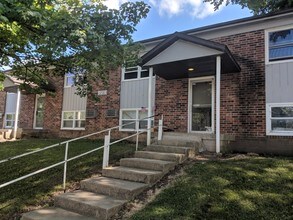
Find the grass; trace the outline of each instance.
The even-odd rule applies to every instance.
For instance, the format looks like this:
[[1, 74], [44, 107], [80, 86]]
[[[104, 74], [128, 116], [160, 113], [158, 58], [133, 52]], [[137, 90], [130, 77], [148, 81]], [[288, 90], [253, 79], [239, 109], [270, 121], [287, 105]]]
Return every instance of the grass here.
[[284, 220], [289, 219], [293, 219], [293, 167], [292, 158], [264, 158], [260, 157], [254, 158], [238, 160], [228, 160], [201, 162], [194, 163], [185, 170], [185, 174], [179, 177], [172, 186], [166, 189], [156, 197], [156, 199], [139, 212], [132, 216], [131, 220], [170, 219], [185, 219], [244, 219], [280, 219]]
[[[62, 190], [63, 172], [63, 167], [62, 165], [50, 170], [0, 189], [0, 219], [18, 219], [21, 212], [28, 210], [32, 206], [40, 206], [47, 205], [48, 201], [51, 201], [52, 194], [56, 191]], [[65, 145], [61, 146], [1, 164], [0, 165], [0, 184], [4, 183], [37, 170], [61, 161], [64, 159], [64, 155]], [[75, 182], [91, 176], [92, 174], [97, 173], [101, 170], [102, 164], [103, 150], [100, 150], [72, 161], [68, 163], [67, 180], [68, 186]], [[62, 141], [55, 139], [44, 140], [36, 139], [31, 139], [12, 142], [1, 143], [0, 148], [0, 160], [44, 147]], [[103, 141], [85, 140], [81, 140], [69, 144], [69, 158], [82, 153], [103, 145]], [[110, 149], [110, 160], [114, 161], [133, 153], [135, 149], [135, 145], [124, 142], [113, 145]]]

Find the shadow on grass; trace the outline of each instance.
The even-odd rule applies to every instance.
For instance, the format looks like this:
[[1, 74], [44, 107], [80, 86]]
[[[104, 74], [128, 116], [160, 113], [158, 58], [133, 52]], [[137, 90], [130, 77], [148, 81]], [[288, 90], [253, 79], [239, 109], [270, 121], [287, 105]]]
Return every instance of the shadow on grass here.
[[186, 174], [176, 180], [173, 186], [165, 190], [151, 203], [144, 209], [133, 216], [132, 219], [232, 219], [293, 219], [292, 209], [293, 199], [293, 165], [291, 159], [271, 158], [251, 158], [242, 160], [219, 161], [196, 163], [186, 170]]
[[[52, 205], [51, 197], [54, 191], [62, 190], [63, 174], [63, 164], [57, 167], [11, 185], [0, 189], [0, 219], [14, 219], [19, 217], [19, 213], [27, 210], [31, 206], [42, 205]], [[62, 161], [64, 158], [65, 145], [54, 148], [5, 163], [0, 165], [0, 184], [30, 173]], [[102, 167], [103, 150], [102, 149], [68, 163], [67, 178], [67, 183], [72, 183], [81, 180], [99, 172]], [[6, 156], [12, 156], [20, 154], [26, 151], [42, 147], [59, 142], [61, 140], [40, 141], [42, 140], [32, 140], [31, 144], [26, 141], [12, 145], [9, 143], [6, 149]], [[78, 155], [103, 145], [103, 141], [84, 140], [70, 143], [69, 148], [68, 158]], [[110, 161], [116, 161], [123, 157], [131, 155], [135, 151], [135, 146], [126, 142], [111, 145], [110, 152]], [[2, 144], [0, 151], [5, 152]]]

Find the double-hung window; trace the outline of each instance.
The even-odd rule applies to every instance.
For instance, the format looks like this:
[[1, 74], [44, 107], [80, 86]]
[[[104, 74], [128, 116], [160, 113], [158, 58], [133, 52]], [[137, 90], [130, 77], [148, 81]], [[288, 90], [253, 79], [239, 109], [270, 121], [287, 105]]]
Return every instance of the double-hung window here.
[[293, 28], [289, 29], [287, 29], [275, 31], [268, 32], [268, 60], [269, 62], [285, 60], [289, 59], [293, 59]]
[[[147, 129], [148, 113], [147, 109], [143, 109], [139, 108], [140, 109], [122, 109], [120, 113], [120, 122], [121, 130], [124, 131], [131, 131], [139, 129], [140, 130], [145, 130]], [[139, 119], [139, 123], [138, 124], [136, 123]], [[153, 123], [153, 117], [152, 119], [152, 125]], [[137, 127], [138, 125], [138, 129]]]
[[63, 111], [62, 116], [62, 128], [65, 129], [84, 129], [85, 127], [85, 111]]
[[64, 87], [70, 87], [74, 86], [75, 82], [75, 75], [72, 73], [67, 73], [66, 72], [65, 77]]
[[268, 104], [267, 109], [267, 134], [270, 135], [289, 136], [293, 136], [293, 103], [289, 104]]
[[15, 123], [15, 113], [6, 113], [5, 116], [5, 128], [13, 128]]

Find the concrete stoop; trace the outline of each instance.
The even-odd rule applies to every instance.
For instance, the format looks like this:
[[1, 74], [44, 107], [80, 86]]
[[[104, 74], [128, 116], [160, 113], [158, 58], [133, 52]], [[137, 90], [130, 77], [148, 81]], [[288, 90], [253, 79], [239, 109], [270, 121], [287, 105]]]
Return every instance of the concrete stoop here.
[[137, 151], [134, 158], [125, 158], [120, 160], [120, 166], [114, 167], [108, 167], [102, 170], [102, 176], [97, 176], [81, 181], [81, 189], [76, 191], [58, 195], [55, 198], [55, 207], [37, 210], [23, 214], [21, 220], [63, 220], [67, 219], [78, 220], [89, 220], [93, 219], [106, 220], [117, 214], [124, 204], [161, 179], [165, 174], [174, 169], [176, 165], [185, 161], [187, 157], [193, 154], [191, 148], [183, 147], [155, 145], [151, 145], [144, 151]]

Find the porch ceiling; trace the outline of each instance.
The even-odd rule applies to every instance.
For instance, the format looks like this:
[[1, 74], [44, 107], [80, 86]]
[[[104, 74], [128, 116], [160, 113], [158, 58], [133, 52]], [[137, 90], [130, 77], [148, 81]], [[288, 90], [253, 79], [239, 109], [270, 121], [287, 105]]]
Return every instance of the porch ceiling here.
[[[155, 74], [163, 78], [168, 80], [184, 78], [188, 78], [211, 75], [215, 75], [216, 71], [216, 56], [221, 56], [222, 62], [221, 73], [229, 73], [240, 72], [240, 67], [226, 45], [221, 44], [199, 38], [176, 32], [164, 41], [151, 50], [143, 56], [142, 56], [140, 65], [142, 66], [153, 67]], [[178, 46], [180, 41], [183, 46]], [[195, 70], [190, 70], [191, 67]], [[185, 44], [181, 42], [187, 42]]]

